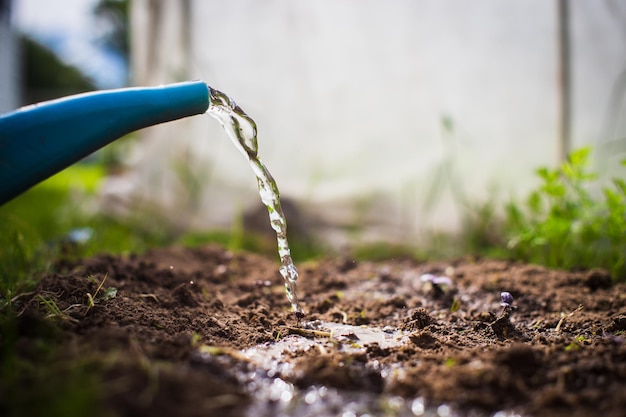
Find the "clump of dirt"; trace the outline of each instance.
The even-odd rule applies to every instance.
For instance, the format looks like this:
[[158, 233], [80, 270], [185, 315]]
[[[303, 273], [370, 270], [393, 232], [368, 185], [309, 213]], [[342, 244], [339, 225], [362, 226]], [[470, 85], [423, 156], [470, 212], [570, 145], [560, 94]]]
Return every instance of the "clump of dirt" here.
[[[355, 334], [347, 334], [343, 343], [310, 330], [311, 345], [284, 353], [288, 368], [267, 371], [252, 363], [242, 351], [257, 346], [269, 347], [298, 333], [274, 259], [209, 246], [197, 249], [175, 248], [155, 249], [143, 255], [118, 256], [102, 255], [67, 265], [60, 272], [43, 277], [34, 294], [19, 306], [22, 317], [55, 316], [63, 330], [61, 342], [75, 357], [88, 356], [102, 361], [102, 404], [118, 415], [151, 416], [258, 415], [260, 408], [250, 408], [254, 402], [265, 401], [267, 415], [272, 415], [272, 403], [293, 401], [293, 391], [321, 387], [412, 401], [419, 399], [430, 405], [448, 404], [459, 414], [488, 415], [500, 410], [510, 410], [530, 416], [622, 416], [626, 407], [626, 284], [612, 284], [604, 271], [567, 272], [512, 262], [477, 259], [422, 263], [417, 261], [357, 262], [350, 259], [332, 259], [300, 265], [299, 296], [307, 313], [306, 322], [334, 323], [380, 329], [382, 335], [393, 335], [401, 342], [386, 346], [376, 343], [363, 344]], [[263, 381], [279, 378], [286, 395], [260, 397], [254, 394]], [[419, 278], [426, 273], [449, 276], [453, 283], [435, 292]], [[508, 290], [515, 300], [510, 314], [504, 314], [499, 292]], [[44, 300], [54, 301], [61, 314], [51, 314]]]

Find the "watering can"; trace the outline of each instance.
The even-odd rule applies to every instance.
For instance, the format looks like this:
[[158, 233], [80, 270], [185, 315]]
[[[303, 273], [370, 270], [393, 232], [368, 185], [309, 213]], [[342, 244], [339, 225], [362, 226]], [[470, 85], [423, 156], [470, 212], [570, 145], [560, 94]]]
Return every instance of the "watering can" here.
[[0, 205], [10, 200], [40, 182], [126, 134], [142, 128], [206, 112], [210, 102], [208, 85], [201, 81], [193, 81], [155, 87], [106, 90], [76, 95], [28, 106], [0, 116]]

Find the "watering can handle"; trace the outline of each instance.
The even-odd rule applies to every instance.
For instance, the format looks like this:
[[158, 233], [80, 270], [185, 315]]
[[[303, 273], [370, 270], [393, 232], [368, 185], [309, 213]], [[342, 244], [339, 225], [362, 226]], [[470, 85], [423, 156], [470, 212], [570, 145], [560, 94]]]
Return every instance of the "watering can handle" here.
[[207, 112], [209, 104], [209, 87], [201, 80], [147, 88], [129, 88], [99, 91], [71, 96], [25, 107], [14, 112], [0, 116], [0, 205], [8, 201], [43, 180], [67, 167], [109, 143], [133, 131], [149, 126]]

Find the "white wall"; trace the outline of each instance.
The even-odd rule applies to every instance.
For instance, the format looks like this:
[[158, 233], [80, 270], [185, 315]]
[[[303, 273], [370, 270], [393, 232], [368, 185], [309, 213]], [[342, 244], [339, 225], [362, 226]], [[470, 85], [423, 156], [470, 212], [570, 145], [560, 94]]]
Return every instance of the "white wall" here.
[[[358, 222], [378, 238], [412, 237], [425, 228], [452, 229], [458, 225], [458, 202], [446, 184], [434, 210], [424, 210], [429, 190], [446, 160], [452, 163], [452, 178], [461, 191], [454, 193], [478, 201], [489, 198], [497, 188], [499, 198], [523, 195], [534, 183], [533, 168], [556, 161], [557, 85], [556, 1], [541, 0], [445, 0], [395, 0], [391, 1], [357, 0], [206, 0], [189, 2], [189, 13], [168, 24], [178, 26], [189, 52], [188, 61], [179, 59], [179, 50], [161, 36], [146, 37], [146, 25], [134, 27], [135, 36], [185, 65], [165, 71], [163, 64], [152, 66], [152, 75], [135, 77], [136, 84], [173, 82], [183, 76], [204, 81], [234, 98], [258, 123], [260, 155], [275, 177], [283, 196], [295, 198], [332, 225]], [[199, 208], [194, 213], [192, 223], [203, 225], [227, 224], [241, 210], [257, 204], [256, 183], [245, 161], [212, 119], [202, 118], [147, 130], [138, 170], [152, 163], [153, 175], [170, 176], [169, 156], [178, 155], [207, 175]], [[573, 142], [575, 146], [603, 141], [609, 96], [618, 74], [626, 68], [625, 8], [619, 1], [572, 0], [573, 60]], [[453, 133], [441, 131], [444, 116], [453, 121]], [[623, 137], [626, 130], [623, 116], [612, 136]], [[165, 187], [161, 196], [182, 196]], [[150, 186], [148, 194], [159, 195], [158, 185]], [[181, 135], [176, 133], [178, 126], [187, 130]]]

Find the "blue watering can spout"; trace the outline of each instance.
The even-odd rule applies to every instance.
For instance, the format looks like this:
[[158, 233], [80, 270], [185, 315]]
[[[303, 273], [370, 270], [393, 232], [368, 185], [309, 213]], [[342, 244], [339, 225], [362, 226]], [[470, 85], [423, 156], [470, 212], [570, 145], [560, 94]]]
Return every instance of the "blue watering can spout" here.
[[150, 126], [206, 112], [210, 103], [208, 85], [200, 80], [148, 88], [127, 88], [86, 93], [28, 106], [11, 113], [0, 116], [0, 206], [33, 186], [113, 141], [133, 131]]

